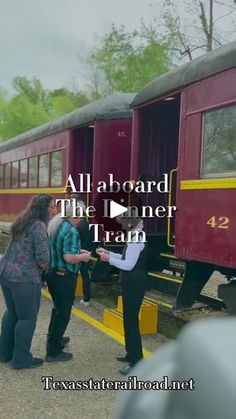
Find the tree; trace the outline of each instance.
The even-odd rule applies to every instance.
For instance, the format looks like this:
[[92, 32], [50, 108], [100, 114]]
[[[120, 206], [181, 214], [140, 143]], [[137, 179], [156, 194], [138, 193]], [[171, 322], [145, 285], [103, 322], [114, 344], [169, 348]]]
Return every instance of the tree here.
[[5, 110], [7, 106], [7, 99], [4, 92], [0, 89], [0, 141], [3, 141], [4, 136], [3, 133], [3, 129], [5, 118]]
[[48, 114], [44, 108], [43, 108], [41, 103], [32, 104], [27, 96], [19, 95], [14, 97], [5, 104], [5, 109], [0, 131], [0, 135], [3, 139], [7, 139], [26, 131], [32, 128], [40, 125], [46, 122], [50, 119]]
[[50, 114], [54, 119], [64, 114], [72, 111], [77, 108], [79, 108], [89, 103], [89, 98], [82, 92], [72, 92], [64, 87], [62, 88], [53, 90], [49, 93], [48, 97], [50, 105]]
[[150, 31], [148, 32], [144, 24], [141, 24], [141, 29], [130, 33], [126, 31], [124, 26], [119, 27], [112, 25], [111, 31], [105, 34], [100, 45], [89, 55], [89, 65], [95, 70], [102, 72], [104, 80], [103, 82], [104, 86], [103, 93], [108, 94], [116, 92], [135, 92], [141, 89], [146, 84], [156, 76], [168, 71], [169, 63], [168, 52], [166, 43], [162, 42], [156, 37], [150, 37]]
[[[167, 37], [170, 50], [174, 56], [174, 60], [186, 57], [191, 61], [201, 51], [208, 52], [220, 45], [224, 44], [235, 38], [236, 6], [236, 0], [165, 0], [162, 4], [162, 29]], [[160, 26], [159, 17], [153, 20]]]
[[35, 77], [34, 77], [30, 80], [28, 79], [24, 76], [18, 76], [12, 80], [12, 85], [16, 93], [15, 97], [24, 97], [28, 99], [29, 103], [33, 104], [31, 105], [37, 105], [35, 104], [41, 105], [47, 113], [49, 105], [48, 100], [48, 93], [46, 89], [44, 89], [42, 84], [40, 80]]
[[36, 78], [29, 80], [24, 76], [18, 77], [12, 80], [12, 83], [15, 93], [9, 100], [0, 90], [0, 141], [6, 140], [37, 126], [41, 125], [64, 114], [87, 104], [89, 100], [85, 93], [77, 91], [78, 92], [73, 92], [65, 88], [56, 89], [52, 91], [49, 91], [44, 88], [40, 80]]

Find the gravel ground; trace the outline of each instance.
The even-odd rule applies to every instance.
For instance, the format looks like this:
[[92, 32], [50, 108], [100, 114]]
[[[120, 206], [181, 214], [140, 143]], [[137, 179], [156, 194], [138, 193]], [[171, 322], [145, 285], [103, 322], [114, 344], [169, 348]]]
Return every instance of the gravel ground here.
[[[44, 385], [41, 381], [42, 376], [52, 376], [54, 380], [86, 380], [90, 378], [98, 381], [104, 377], [108, 380], [121, 380], [122, 376], [118, 372], [119, 363], [115, 361], [114, 356], [123, 352], [121, 345], [79, 319], [73, 316], [70, 323], [68, 333], [71, 337], [71, 343], [68, 347], [68, 351], [72, 351], [75, 359], [66, 363], [49, 364], [45, 363], [42, 367], [36, 369], [15, 371], [11, 368], [10, 364], [1, 364], [0, 389], [1, 398], [0, 409], [0, 419], [43, 419], [55, 417], [62, 419], [77, 418], [112, 418], [112, 409], [117, 391], [80, 391], [44, 390]], [[42, 298], [42, 302], [36, 331], [32, 347], [32, 351], [35, 356], [45, 357], [45, 338], [51, 304], [49, 300]], [[0, 311], [2, 316], [4, 308], [3, 298], [0, 296]]]
[[[102, 323], [103, 321], [103, 312], [105, 308], [104, 305], [92, 299], [89, 307], [87, 308], [83, 306], [82, 307], [79, 303], [80, 298], [77, 298], [74, 305], [82, 311], [91, 316]], [[163, 344], [167, 343], [171, 340], [166, 337], [158, 333], [157, 334], [149, 335], [143, 335], [142, 338], [143, 347], [147, 350], [151, 352], [152, 352], [158, 348]], [[96, 298], [96, 295], [93, 296]]]
[[202, 293], [212, 297], [218, 297], [218, 286], [221, 284], [227, 284], [228, 282], [225, 276], [216, 271], [215, 271], [203, 289]]
[[[113, 390], [93, 391], [89, 390], [83, 391], [44, 390], [43, 376], [49, 376], [56, 380], [78, 381], [91, 379], [98, 380], [105, 378], [109, 380], [124, 380], [117, 370], [121, 365], [115, 360], [115, 356], [123, 353], [124, 349], [121, 344], [112, 339], [79, 318], [72, 316], [67, 335], [71, 336], [71, 342], [67, 350], [73, 352], [74, 358], [71, 362], [54, 364], [45, 364], [40, 368], [29, 370], [16, 371], [11, 368], [10, 364], [0, 364], [1, 371], [0, 378], [0, 419], [45, 419], [55, 417], [61, 419], [79, 418], [83, 419], [102, 418], [112, 418], [114, 407], [117, 402], [117, 391]], [[45, 340], [52, 302], [43, 297], [35, 335], [33, 340], [32, 351], [35, 356], [45, 357]], [[93, 300], [88, 308], [79, 306], [79, 299], [76, 299], [75, 306], [89, 315], [102, 322], [103, 305]], [[144, 348], [153, 351], [170, 340], [161, 335], [142, 336]], [[222, 275], [214, 273], [204, 290], [208, 295], [216, 296], [217, 285], [226, 281]], [[5, 309], [2, 295], [0, 292], [0, 319]], [[0, 254], [6, 246], [7, 237], [1, 238], [0, 243]], [[203, 313], [205, 317], [209, 313]]]
[[[107, 336], [84, 321], [73, 315], [66, 334], [72, 338], [67, 350], [73, 352], [74, 357], [72, 361], [65, 363], [50, 364], [46, 363], [40, 368], [18, 371], [11, 368], [10, 364], [0, 364], [1, 371], [0, 380], [0, 419], [45, 419], [55, 417], [61, 419], [79, 418], [83, 419], [102, 418], [113, 418], [112, 414], [117, 397], [117, 390], [106, 390], [100, 391], [90, 390], [82, 391], [44, 390], [44, 384], [41, 380], [43, 376], [49, 376], [56, 380], [78, 381], [91, 379], [96, 380], [104, 379], [109, 380], [125, 380], [118, 371], [121, 366], [114, 356], [124, 353], [124, 349], [121, 344]], [[51, 307], [51, 301], [43, 297], [36, 330], [32, 346], [33, 356], [45, 357], [45, 339]], [[143, 342], [146, 349], [153, 350], [169, 340], [160, 335], [144, 336]], [[100, 321], [103, 308], [102, 305], [92, 301], [91, 307], [80, 309]], [[0, 292], [0, 319], [5, 309], [5, 303]], [[77, 298], [75, 306], [79, 307]]]

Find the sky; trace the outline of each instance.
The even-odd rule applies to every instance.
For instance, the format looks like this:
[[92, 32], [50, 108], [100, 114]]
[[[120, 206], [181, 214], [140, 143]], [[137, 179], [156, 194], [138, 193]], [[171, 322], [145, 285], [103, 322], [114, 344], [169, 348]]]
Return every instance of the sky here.
[[0, 49], [1, 53], [0, 76], [0, 87], [11, 92], [11, 80], [18, 75], [24, 75], [30, 78], [35, 76], [39, 78], [45, 87], [51, 89], [64, 86], [71, 88], [75, 82], [82, 90], [83, 76], [79, 70], [80, 66], [78, 56], [82, 58], [95, 43], [97, 38], [110, 30], [112, 23], [123, 24], [129, 30], [137, 28], [142, 17], [147, 23], [151, 18], [152, 10], [149, 4], [149, 0], [0, 0]]
[[[163, 1], [157, 0], [0, 0], [0, 87], [12, 94], [11, 80], [17, 76], [25, 76], [29, 78], [38, 77], [45, 88], [52, 89], [61, 87], [74, 88], [86, 91], [88, 87], [88, 79], [85, 66], [86, 56], [93, 46], [98, 45], [98, 41], [105, 33], [110, 31], [112, 23], [125, 26], [127, 31], [139, 28], [141, 19], [148, 24], [153, 22], [153, 13], [157, 18]], [[215, 17], [222, 26], [218, 31], [219, 35], [224, 35], [224, 30], [228, 28], [228, 21], [233, 16], [228, 14], [230, 9], [222, 7], [223, 2], [218, 2], [215, 11]], [[182, 16], [182, 22], [188, 22], [189, 14], [187, 19], [183, 18], [187, 5], [186, 0], [176, 0]], [[233, 33], [227, 35], [228, 40], [235, 40], [235, 23]], [[222, 0], [231, 4], [232, 0]], [[194, 26], [192, 21], [191, 32]], [[199, 19], [195, 11], [196, 19]], [[202, 0], [207, 4], [207, 0]], [[222, 19], [225, 14], [226, 18]], [[149, 5], [153, 4], [153, 8]]]

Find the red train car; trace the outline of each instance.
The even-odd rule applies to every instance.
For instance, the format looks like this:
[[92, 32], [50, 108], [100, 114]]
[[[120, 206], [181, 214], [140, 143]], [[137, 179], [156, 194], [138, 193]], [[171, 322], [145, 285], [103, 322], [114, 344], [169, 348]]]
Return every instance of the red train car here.
[[[117, 94], [105, 98], [85, 106], [56, 120], [22, 134], [0, 145], [0, 221], [12, 221], [17, 213], [25, 207], [31, 196], [43, 192], [51, 194], [58, 198], [66, 197], [63, 193], [68, 175], [71, 174], [77, 189], [78, 187], [78, 173], [90, 174], [91, 181], [95, 186], [99, 180], [106, 180], [109, 173], [113, 173], [115, 178], [121, 182], [129, 178], [130, 162], [132, 118], [130, 107], [134, 94]], [[93, 204], [97, 198], [96, 187], [94, 187], [93, 192], [83, 197], [87, 204]]]
[[[152, 247], [152, 259], [161, 265], [161, 257], [169, 259], [175, 268], [184, 261], [186, 266], [184, 279], [177, 295], [176, 308], [189, 307], [197, 300], [202, 289], [215, 269], [228, 276], [228, 280], [236, 275], [236, 217], [235, 212], [236, 194], [236, 42], [233, 42], [201, 57], [157, 78], [147, 85], [135, 98], [132, 105], [134, 113], [133, 118], [133, 134], [131, 160], [131, 179], [153, 180], [162, 178], [164, 172], [169, 174], [169, 185], [168, 194], [147, 194], [142, 197], [144, 205], [176, 205], [175, 218], [147, 220], [146, 227]], [[234, 288], [234, 280], [230, 285], [230, 293]]]

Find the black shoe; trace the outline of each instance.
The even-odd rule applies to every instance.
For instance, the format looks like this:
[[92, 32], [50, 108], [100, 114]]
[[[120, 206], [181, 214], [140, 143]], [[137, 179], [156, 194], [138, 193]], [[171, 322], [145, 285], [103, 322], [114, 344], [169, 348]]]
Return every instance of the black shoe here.
[[[70, 337], [62, 337], [61, 341], [60, 342], [60, 350], [63, 350], [65, 347], [70, 341]], [[47, 349], [51, 348], [50, 347], [50, 344], [48, 339], [46, 345]]]
[[62, 337], [61, 342], [61, 344], [65, 346], [66, 345], [70, 342], [70, 337]]
[[128, 364], [128, 365], [124, 367], [121, 369], [119, 369], [119, 372], [123, 375], [129, 375], [130, 373], [131, 371], [132, 373], [133, 364]]
[[128, 356], [129, 355], [124, 355], [126, 356], [119, 356], [115, 358], [120, 362], [127, 362], [125, 363], [130, 362], [130, 360]]
[[45, 360], [47, 362], [66, 362], [72, 359], [73, 358], [73, 354], [68, 352], [64, 352], [62, 351], [56, 355], [53, 355], [47, 354]]
[[13, 365], [15, 364], [11, 365], [14, 367], [12, 368], [19, 369], [23, 369], [36, 368], [42, 366], [44, 362], [43, 359], [39, 358], [33, 358], [32, 362], [28, 365], [23, 366], [22, 364], [22, 366], [18, 365]]

